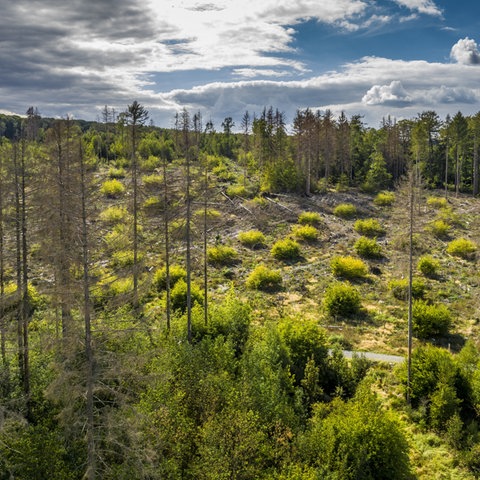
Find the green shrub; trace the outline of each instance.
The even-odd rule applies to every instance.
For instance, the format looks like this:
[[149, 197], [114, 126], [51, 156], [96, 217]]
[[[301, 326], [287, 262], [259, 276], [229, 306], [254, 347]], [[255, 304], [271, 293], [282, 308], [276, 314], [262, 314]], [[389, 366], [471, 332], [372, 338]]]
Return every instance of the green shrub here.
[[215, 209], [211, 208], [207, 208], [206, 212], [204, 208], [203, 208], [196, 210], [194, 213], [194, 217], [199, 218], [204, 219], [205, 213], [207, 214], [206, 215], [207, 221], [212, 221], [220, 219], [222, 215], [221, 212]]
[[391, 206], [395, 201], [395, 195], [393, 192], [385, 191], [377, 194], [373, 201], [375, 205], [380, 206]]
[[288, 239], [279, 240], [272, 246], [271, 253], [273, 257], [279, 260], [287, 261], [292, 260], [290, 261], [297, 260], [300, 256], [300, 246], [297, 242], [287, 238]]
[[163, 205], [163, 201], [160, 197], [156, 196], [150, 196], [145, 200], [143, 204], [143, 208], [148, 211], [149, 214], [157, 213], [162, 210]]
[[427, 198], [427, 205], [435, 209], [444, 208], [448, 206], [447, 199], [443, 197], [437, 197], [431, 196]]
[[419, 338], [425, 339], [432, 336], [443, 335], [448, 334], [452, 319], [450, 310], [445, 305], [441, 304], [438, 305], [430, 304], [422, 300], [416, 300], [413, 304], [412, 316], [413, 330], [415, 335]]
[[235, 180], [235, 173], [231, 172], [227, 165], [222, 161], [219, 164], [212, 169], [212, 173], [221, 181], [227, 182], [231, 182]]
[[357, 213], [357, 208], [352, 204], [348, 203], [344, 203], [336, 206], [333, 211], [333, 214], [338, 217], [346, 219], [350, 219], [354, 217]]
[[130, 294], [133, 290], [133, 277], [126, 277], [124, 278], [117, 278], [110, 283], [109, 290], [109, 294], [114, 296], [125, 295]]
[[437, 273], [440, 266], [440, 262], [429, 255], [425, 255], [419, 259], [417, 264], [417, 268], [421, 273], [427, 277], [434, 277]]
[[[119, 268], [123, 268], [128, 266], [132, 266], [134, 263], [134, 255], [133, 250], [122, 250], [112, 253], [112, 265]], [[141, 253], [136, 260], [139, 261], [144, 257]]]
[[109, 198], [117, 198], [125, 192], [125, 188], [123, 184], [119, 180], [115, 179], [111, 179], [104, 182], [101, 187], [100, 192]]
[[[153, 276], [153, 280], [152, 285], [157, 291], [161, 291], [166, 289], [167, 284], [166, 283], [167, 278], [166, 267], [161, 268], [156, 270]], [[171, 288], [180, 280], [186, 280], [187, 272], [183, 267], [173, 264], [175, 265], [170, 265], [169, 271], [170, 283]]]
[[440, 220], [435, 220], [432, 222], [427, 226], [427, 230], [433, 234], [436, 237], [440, 239], [448, 237], [449, 234], [451, 229], [451, 226], [443, 220], [439, 219]]
[[331, 264], [330, 264], [333, 275], [337, 277], [341, 277], [349, 279], [364, 278], [368, 272], [368, 268], [366, 264], [360, 259], [350, 256], [336, 256], [331, 260]]
[[[185, 312], [187, 308], [187, 284], [184, 279], [179, 279], [172, 288], [170, 297], [171, 301], [171, 305], [173, 310], [179, 310]], [[193, 282], [191, 284], [191, 306], [193, 307], [195, 303], [202, 305], [204, 300], [202, 291], [198, 285]]]
[[357, 289], [348, 283], [336, 282], [327, 287], [323, 300], [323, 306], [330, 315], [335, 316], [349, 317], [358, 313], [361, 306], [361, 299], [360, 294]]
[[251, 272], [246, 281], [247, 288], [252, 289], [266, 291], [276, 291], [280, 289], [282, 285], [282, 277], [280, 271], [272, 270], [267, 267], [263, 265], [259, 265]]
[[307, 242], [316, 241], [318, 238], [318, 230], [314, 226], [310, 225], [297, 225], [293, 227], [292, 232], [293, 235], [300, 240], [307, 241]]
[[447, 207], [445, 208], [441, 208], [437, 215], [438, 219], [442, 220], [446, 223], [452, 226], [461, 226], [462, 224], [461, 218], [459, 214], [455, 213], [451, 207]]
[[385, 229], [381, 226], [378, 220], [371, 218], [370, 219], [358, 220], [354, 223], [354, 230], [363, 235], [370, 237], [374, 237], [385, 234]]
[[234, 196], [242, 197], [244, 198], [248, 196], [248, 193], [246, 188], [242, 185], [234, 184], [236, 185], [229, 185], [226, 190], [226, 194], [231, 197], [236, 197]]
[[146, 175], [142, 177], [142, 179], [144, 186], [148, 189], [153, 189], [161, 187], [164, 183], [163, 176], [158, 174], [149, 174], [151, 175]]
[[111, 167], [109, 170], [108, 174], [109, 178], [114, 179], [121, 179], [125, 178], [126, 174], [126, 172], [124, 168], [119, 168]]
[[218, 245], [207, 248], [207, 254], [208, 262], [212, 264], [219, 265], [229, 265], [235, 263], [237, 259], [237, 251], [232, 247], [224, 245]]
[[144, 171], [152, 172], [154, 171], [161, 166], [161, 162], [160, 158], [152, 155], [151, 155], [146, 159], [141, 161], [141, 169]]
[[470, 259], [474, 258], [477, 249], [477, 245], [472, 241], [468, 239], [464, 238], [459, 238], [450, 242], [447, 247], [447, 252], [451, 255], [457, 256], [466, 259]]
[[[409, 279], [396, 279], [392, 280], [388, 283], [388, 287], [392, 293], [394, 297], [400, 300], [408, 300], [409, 283]], [[421, 298], [425, 295], [426, 289], [426, 285], [421, 279], [413, 278], [412, 281], [412, 298]]]
[[360, 257], [367, 258], [378, 258], [382, 257], [382, 248], [378, 243], [375, 238], [369, 238], [362, 236], [355, 242], [354, 247], [355, 251]]
[[302, 225], [308, 225], [315, 226], [321, 223], [322, 219], [320, 214], [317, 212], [306, 211], [301, 213], [300, 214], [298, 218], [298, 223]]
[[265, 246], [266, 239], [264, 234], [257, 230], [249, 230], [251, 231], [241, 232], [238, 234], [238, 238], [241, 244], [250, 248], [259, 248]]
[[99, 218], [103, 221], [107, 223], [117, 223], [125, 220], [128, 215], [127, 208], [119, 206], [113, 205], [106, 209], [101, 212]]

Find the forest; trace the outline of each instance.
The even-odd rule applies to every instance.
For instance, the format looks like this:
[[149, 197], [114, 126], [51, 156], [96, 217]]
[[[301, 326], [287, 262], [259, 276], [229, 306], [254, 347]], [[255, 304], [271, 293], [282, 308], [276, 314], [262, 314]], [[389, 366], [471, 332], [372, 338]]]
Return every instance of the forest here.
[[[121, 113], [106, 105], [98, 121], [44, 118], [31, 106], [23, 116], [0, 115], [0, 480], [191, 479], [225, 480], [474, 479], [480, 475], [480, 327], [477, 240], [480, 234], [479, 165], [480, 113], [466, 117], [460, 112], [442, 119], [432, 110], [407, 121], [384, 118], [378, 128], [366, 127], [361, 117], [302, 109], [290, 120], [276, 107], [225, 118], [218, 128], [198, 112], [179, 111], [169, 128], [154, 127], [146, 107], [135, 101]], [[371, 361], [361, 351], [395, 355], [399, 362]]]

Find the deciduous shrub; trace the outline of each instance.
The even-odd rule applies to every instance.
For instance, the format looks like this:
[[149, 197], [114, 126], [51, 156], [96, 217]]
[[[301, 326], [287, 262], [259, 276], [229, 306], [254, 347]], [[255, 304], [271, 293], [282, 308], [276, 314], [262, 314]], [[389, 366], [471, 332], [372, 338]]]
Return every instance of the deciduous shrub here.
[[419, 259], [417, 264], [417, 268], [421, 273], [427, 277], [434, 277], [437, 273], [440, 266], [440, 262], [429, 255], [425, 255]]
[[250, 248], [259, 248], [264, 246], [266, 241], [265, 235], [261, 231], [255, 230], [249, 230], [251, 231], [241, 232], [238, 234], [238, 238], [241, 244]]
[[304, 241], [309, 242], [316, 241], [318, 238], [318, 230], [314, 226], [310, 225], [297, 225], [292, 228], [292, 234], [297, 238]]
[[107, 223], [117, 223], [125, 220], [128, 215], [128, 212], [126, 208], [120, 206], [112, 205], [100, 213], [100, 220], [101, 220]]
[[310, 225], [315, 226], [321, 223], [322, 220], [320, 214], [317, 212], [306, 211], [301, 213], [300, 214], [298, 218], [298, 223], [304, 225]]
[[[187, 285], [185, 280], [181, 279], [176, 282], [171, 291], [171, 305], [173, 310], [179, 310], [183, 312], [187, 310]], [[201, 290], [199, 286], [193, 282], [191, 284], [191, 304], [192, 306], [196, 303], [203, 305], [204, 298]]]
[[144, 184], [146, 188], [151, 189], [153, 189], [161, 187], [164, 183], [163, 176], [158, 174], [149, 174], [151, 175], [146, 175], [142, 177], [143, 184]]
[[282, 240], [277, 241], [272, 247], [271, 252], [272, 256], [278, 260], [289, 261], [297, 260], [300, 256], [300, 245], [295, 241], [287, 238]]
[[439, 219], [432, 222], [427, 226], [427, 230], [433, 234], [436, 238], [442, 239], [448, 237], [449, 234], [451, 229], [451, 226], [443, 220]]
[[248, 194], [247, 190], [244, 185], [234, 184], [236, 185], [229, 185], [226, 190], [226, 194], [231, 197], [232, 197], [236, 196], [245, 198], [249, 195]]
[[237, 259], [237, 251], [233, 247], [224, 245], [218, 245], [207, 248], [207, 258], [209, 263], [217, 265], [227, 265], [235, 263]]
[[422, 300], [416, 300], [413, 305], [412, 318], [414, 334], [419, 338], [423, 338], [424, 339], [433, 336], [448, 334], [452, 319], [450, 310], [444, 304], [430, 304]]
[[355, 242], [354, 247], [355, 250], [358, 255], [364, 258], [378, 258], [382, 257], [382, 248], [378, 243], [375, 238], [369, 238], [362, 236]]
[[380, 206], [391, 206], [395, 201], [395, 195], [393, 192], [385, 191], [377, 194], [373, 201], [375, 205]]
[[385, 229], [381, 226], [378, 220], [371, 218], [370, 219], [358, 220], [354, 223], [354, 230], [363, 235], [370, 237], [374, 237], [385, 234]]
[[433, 208], [438, 209], [447, 207], [448, 205], [447, 199], [443, 197], [437, 197], [431, 196], [427, 198], [427, 205]]
[[472, 259], [474, 256], [477, 249], [477, 245], [472, 241], [468, 239], [464, 238], [459, 238], [450, 242], [447, 247], [447, 252], [451, 255], [457, 256], [466, 259]]
[[108, 174], [109, 178], [114, 179], [121, 179], [125, 178], [126, 174], [126, 172], [124, 168], [119, 168], [111, 167], [109, 170]]
[[251, 272], [246, 281], [247, 288], [252, 289], [266, 291], [275, 291], [280, 289], [282, 285], [283, 280], [280, 272], [275, 270], [270, 269], [264, 265], [259, 265]]
[[[157, 291], [161, 291], [166, 289], [166, 278], [167, 280], [166, 266], [156, 270], [153, 276], [153, 280], [152, 285]], [[170, 282], [170, 286], [173, 287], [177, 281], [186, 279], [187, 274], [186, 270], [182, 267], [177, 265], [170, 265], [169, 272]]]
[[[394, 297], [400, 300], [408, 300], [409, 283], [409, 279], [396, 279], [391, 281], [387, 284]], [[426, 286], [424, 282], [420, 279], [414, 278], [412, 281], [412, 298], [422, 298], [424, 295], [426, 290]]]
[[347, 203], [343, 203], [336, 206], [333, 211], [333, 214], [338, 217], [346, 219], [350, 219], [354, 217], [357, 213], [357, 209], [353, 204]]
[[361, 306], [361, 299], [360, 294], [357, 289], [347, 282], [344, 283], [340, 282], [335, 282], [328, 287], [323, 298], [323, 306], [330, 315], [335, 316], [349, 317], [358, 313]]
[[335, 256], [331, 261], [331, 269], [334, 276], [339, 277], [350, 279], [364, 278], [368, 272], [368, 268], [366, 264], [360, 259], [350, 256]]
[[103, 194], [109, 198], [117, 198], [125, 192], [125, 188], [123, 184], [119, 180], [115, 179], [107, 180], [102, 184], [100, 191]]

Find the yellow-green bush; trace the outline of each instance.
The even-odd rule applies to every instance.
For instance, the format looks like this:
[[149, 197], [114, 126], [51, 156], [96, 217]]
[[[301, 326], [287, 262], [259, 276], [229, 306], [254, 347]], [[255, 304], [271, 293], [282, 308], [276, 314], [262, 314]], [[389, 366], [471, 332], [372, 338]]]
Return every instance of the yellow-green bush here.
[[201, 218], [203, 220], [206, 213], [206, 215], [207, 221], [211, 221], [220, 219], [222, 216], [221, 212], [215, 209], [211, 208], [207, 208], [206, 212], [205, 213], [205, 209], [203, 207], [202, 209], [198, 209], [194, 212], [194, 216], [197, 219]]
[[280, 272], [275, 270], [270, 269], [264, 265], [259, 265], [251, 272], [246, 281], [247, 288], [252, 289], [266, 291], [275, 291], [280, 289], [282, 285], [282, 277]]
[[158, 174], [149, 174], [151, 175], [146, 175], [142, 177], [143, 184], [144, 184], [146, 188], [151, 189], [153, 189], [161, 187], [164, 183], [163, 176]]
[[102, 194], [103, 194], [109, 198], [116, 198], [122, 195], [125, 191], [125, 186], [117, 179], [112, 179], [110, 180], [106, 180], [102, 185], [100, 190]]
[[[400, 300], [408, 300], [409, 283], [409, 279], [394, 279], [389, 282], [388, 286], [394, 297]], [[412, 281], [412, 298], [421, 298], [424, 296], [426, 289], [426, 285], [421, 279], [413, 278]]]
[[226, 194], [231, 197], [236, 197], [234, 196], [242, 197], [244, 198], [248, 196], [248, 194], [247, 190], [244, 185], [234, 184], [236, 185], [229, 185], [226, 190]]
[[368, 272], [368, 268], [366, 264], [360, 259], [350, 256], [335, 256], [331, 261], [330, 265], [333, 275], [337, 277], [341, 277], [349, 279], [357, 279], [364, 278]]
[[108, 174], [109, 178], [114, 179], [121, 179], [125, 178], [126, 174], [126, 172], [124, 168], [119, 168], [111, 167], [109, 170]]
[[356, 221], [354, 225], [354, 229], [359, 233], [366, 236], [370, 237], [374, 237], [385, 234], [385, 229], [383, 228], [378, 220], [371, 218], [368, 219], [361, 219]]
[[431, 207], [436, 209], [443, 208], [447, 207], [448, 205], [447, 199], [443, 197], [437, 197], [431, 196], [427, 198], [427, 205]]
[[[187, 307], [187, 285], [185, 280], [181, 279], [176, 282], [171, 291], [171, 297], [170, 295], [172, 309], [175, 310], [185, 311]], [[203, 293], [200, 287], [196, 283], [192, 282], [190, 291], [191, 295], [191, 304], [192, 308], [195, 304], [203, 305], [204, 299]]]
[[335, 282], [328, 287], [323, 298], [323, 306], [330, 315], [335, 316], [349, 317], [356, 314], [360, 311], [361, 303], [361, 299], [359, 291], [357, 289], [347, 282]]
[[218, 245], [207, 248], [207, 258], [209, 263], [216, 265], [227, 265], [235, 263], [237, 260], [238, 255], [236, 250], [233, 247], [224, 245]]
[[288, 261], [297, 260], [301, 254], [300, 249], [300, 245], [296, 241], [286, 238], [288, 239], [279, 240], [272, 246], [271, 253], [273, 257], [279, 260]]
[[425, 255], [420, 258], [417, 263], [417, 268], [421, 273], [427, 277], [434, 277], [437, 273], [440, 266], [440, 262], [429, 255]]
[[126, 219], [128, 215], [128, 212], [126, 208], [120, 206], [112, 205], [100, 213], [99, 219], [107, 223], [117, 223], [122, 221]]
[[440, 239], [448, 237], [449, 234], [451, 229], [451, 226], [443, 220], [439, 219], [432, 222], [427, 226], [427, 230], [433, 234], [436, 237]]
[[357, 209], [353, 204], [347, 203], [343, 203], [336, 206], [333, 211], [333, 214], [338, 217], [346, 219], [350, 219], [354, 217], [357, 213]]
[[308, 242], [317, 241], [319, 232], [314, 226], [306, 224], [308, 225], [297, 225], [292, 228], [292, 233], [297, 239], [302, 240]]
[[436, 305], [428, 303], [422, 300], [416, 300], [413, 305], [412, 316], [413, 330], [415, 335], [419, 338], [427, 338], [433, 336], [449, 334], [448, 333], [452, 320], [452, 316], [450, 310], [445, 305], [441, 304]]
[[[166, 290], [167, 284], [167, 272], [165, 266], [156, 270], [153, 276], [152, 286], [158, 291]], [[170, 287], [173, 287], [177, 281], [182, 280], [186, 280], [187, 273], [185, 269], [178, 265], [172, 264], [169, 268], [169, 273]]]
[[380, 206], [391, 206], [395, 201], [395, 195], [393, 192], [385, 191], [377, 194], [373, 201], [375, 205]]
[[264, 246], [266, 241], [265, 235], [261, 232], [257, 230], [252, 230], [248, 231], [238, 233], [238, 238], [241, 244], [250, 248], [260, 248]]
[[378, 243], [375, 238], [369, 238], [362, 236], [355, 242], [354, 247], [355, 251], [360, 257], [365, 258], [378, 258], [382, 257], [382, 248]]
[[[120, 268], [131, 266], [134, 264], [134, 254], [133, 250], [121, 250], [113, 253], [112, 256], [112, 262], [113, 266]], [[143, 253], [137, 253], [137, 262], [141, 261], [144, 257]]]
[[300, 214], [298, 218], [298, 223], [304, 225], [308, 225], [315, 226], [321, 223], [322, 219], [320, 214], [318, 212], [306, 211], [301, 213]]
[[450, 242], [447, 247], [447, 253], [465, 259], [472, 259], [474, 256], [477, 249], [477, 245], [472, 241], [468, 239], [464, 238], [459, 238]]

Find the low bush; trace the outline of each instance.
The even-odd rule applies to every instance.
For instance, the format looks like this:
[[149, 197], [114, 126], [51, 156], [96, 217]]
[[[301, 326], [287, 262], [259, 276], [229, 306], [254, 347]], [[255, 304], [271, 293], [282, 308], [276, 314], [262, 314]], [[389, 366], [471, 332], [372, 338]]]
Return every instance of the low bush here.
[[427, 198], [427, 205], [433, 208], [438, 209], [447, 207], [448, 205], [447, 199], [443, 197], [437, 197], [431, 196]]
[[444, 335], [448, 334], [452, 319], [451, 312], [445, 305], [441, 304], [438, 305], [430, 304], [422, 300], [416, 300], [413, 305], [412, 316], [413, 330], [415, 335], [419, 338], [425, 339], [432, 336]]
[[231, 197], [235, 197], [236, 196], [246, 198], [248, 195], [247, 189], [242, 185], [236, 184], [234, 185], [229, 185], [226, 190], [226, 194]]
[[333, 214], [338, 217], [345, 219], [350, 219], [354, 217], [357, 213], [357, 209], [353, 204], [347, 203], [343, 203], [336, 206], [333, 211]]
[[[133, 250], [121, 250], [113, 253], [112, 256], [112, 263], [114, 267], [123, 268], [134, 265], [134, 255]], [[138, 255], [137, 261], [140, 261], [143, 257], [143, 255]]]
[[[392, 280], [388, 283], [388, 287], [392, 293], [394, 297], [400, 300], [408, 301], [409, 283], [409, 279], [396, 279]], [[421, 298], [425, 295], [426, 289], [426, 284], [421, 280], [413, 277], [412, 282], [412, 298]]]
[[314, 226], [310, 225], [297, 225], [292, 228], [292, 233], [297, 239], [308, 242], [312, 242], [318, 240], [318, 230]]
[[126, 219], [128, 215], [128, 210], [124, 207], [114, 205], [109, 207], [101, 212], [99, 217], [101, 221], [108, 223], [117, 223], [122, 221]]
[[282, 286], [282, 282], [283, 282], [281, 274], [279, 271], [273, 270], [263, 265], [259, 265], [251, 272], [246, 281], [247, 288], [252, 289], [266, 291], [275, 291], [279, 290]]
[[141, 161], [141, 169], [144, 171], [152, 172], [154, 171], [161, 166], [161, 162], [160, 158], [152, 155], [151, 154], [148, 158]]
[[335, 316], [349, 317], [356, 314], [360, 311], [361, 303], [361, 299], [360, 294], [357, 289], [348, 283], [336, 282], [327, 287], [323, 300], [323, 306], [330, 315]]
[[257, 230], [249, 230], [251, 231], [241, 232], [238, 234], [238, 238], [241, 244], [247, 247], [252, 248], [260, 248], [264, 246], [266, 241], [265, 235], [261, 232]]
[[417, 264], [417, 268], [421, 273], [427, 277], [433, 277], [437, 275], [438, 270], [440, 267], [440, 262], [429, 255], [427, 255], [420, 257]]
[[395, 201], [395, 195], [393, 192], [385, 191], [377, 194], [373, 201], [375, 205], [380, 206], [391, 206]]
[[287, 239], [277, 241], [272, 247], [271, 252], [273, 257], [279, 260], [287, 261], [291, 261], [299, 259], [301, 254], [300, 251], [300, 245], [295, 241], [287, 238]]
[[143, 204], [143, 208], [150, 214], [157, 213], [162, 210], [163, 205], [163, 201], [160, 197], [156, 196], [151, 196], [146, 199]]
[[447, 207], [445, 208], [441, 208], [438, 213], [437, 215], [438, 219], [442, 220], [446, 223], [452, 226], [462, 226], [462, 222], [461, 217], [458, 213], [454, 212], [452, 208], [451, 207]]
[[385, 229], [381, 226], [378, 220], [371, 218], [370, 219], [358, 220], [354, 223], [354, 230], [363, 235], [370, 237], [374, 237], [385, 234]]
[[[156, 270], [153, 276], [152, 286], [158, 291], [166, 290], [167, 284], [167, 277], [166, 266]], [[172, 287], [180, 280], [186, 280], [187, 272], [183, 267], [173, 264], [175, 265], [170, 265], [169, 271], [170, 283], [170, 287]]]
[[232, 247], [224, 245], [216, 245], [218, 246], [209, 247], [207, 250], [207, 258], [209, 263], [216, 265], [229, 265], [235, 263], [237, 259], [237, 251]]
[[199, 209], [194, 212], [194, 217], [196, 217], [196, 219], [201, 218], [203, 221], [205, 214], [206, 214], [207, 221], [212, 221], [220, 219], [222, 215], [221, 212], [215, 209], [211, 208], [207, 208], [206, 212], [204, 208], [200, 209]]
[[362, 236], [355, 242], [354, 247], [355, 251], [360, 257], [365, 258], [378, 258], [382, 257], [382, 248], [378, 243], [375, 238], [369, 238]]
[[330, 264], [333, 275], [337, 277], [341, 277], [349, 279], [355, 279], [364, 278], [368, 272], [368, 268], [366, 264], [360, 259], [350, 256], [337, 256], [332, 259]]
[[161, 187], [164, 183], [163, 176], [158, 174], [149, 174], [151, 175], [146, 175], [142, 177], [142, 179], [144, 186], [148, 189], [153, 189]]
[[[184, 279], [179, 279], [172, 288], [170, 297], [172, 309], [175, 310], [180, 310], [181, 312], [185, 312], [187, 308], [187, 284]], [[192, 281], [190, 290], [191, 296], [191, 304], [192, 308], [195, 304], [203, 305], [204, 297], [201, 288], [196, 284]]]
[[300, 214], [298, 218], [298, 223], [302, 225], [308, 225], [315, 226], [321, 223], [322, 219], [321, 220], [321, 215], [317, 212], [306, 211], [301, 213]]
[[125, 187], [119, 180], [115, 179], [107, 180], [102, 184], [100, 191], [103, 194], [109, 198], [117, 198], [125, 192]]
[[450, 242], [447, 247], [447, 253], [465, 259], [470, 259], [474, 258], [477, 249], [477, 245], [472, 241], [468, 239], [464, 238], [459, 238]]
[[108, 174], [109, 178], [114, 179], [121, 179], [125, 178], [126, 174], [126, 172], [124, 168], [119, 168], [111, 167], [109, 170]]
[[451, 228], [451, 226], [443, 220], [439, 219], [432, 222], [427, 226], [427, 230], [433, 234], [436, 238], [442, 239], [447, 238], [450, 232]]

